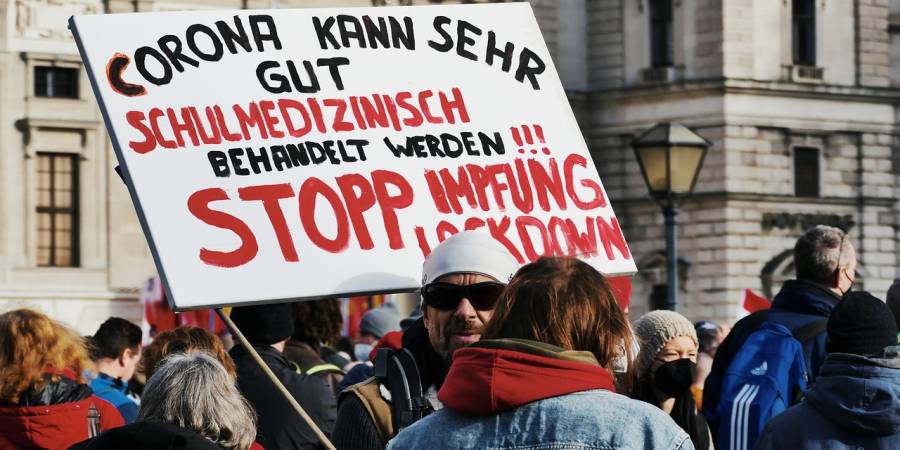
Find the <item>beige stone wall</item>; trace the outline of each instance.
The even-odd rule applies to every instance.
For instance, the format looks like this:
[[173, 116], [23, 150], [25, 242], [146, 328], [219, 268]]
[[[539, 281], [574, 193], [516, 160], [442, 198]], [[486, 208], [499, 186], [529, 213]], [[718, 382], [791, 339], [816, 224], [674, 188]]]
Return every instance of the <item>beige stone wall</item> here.
[[[696, 130], [714, 143], [700, 176], [704, 180], [694, 197], [683, 202], [679, 222], [679, 257], [689, 264], [681, 274], [680, 311], [694, 319], [734, 320], [741, 315], [740, 305], [746, 288], [766, 294], [763, 278], [765, 267], [784, 252], [789, 252], [806, 226], [846, 217], [851, 220], [850, 239], [858, 249], [860, 264], [858, 288], [864, 288], [883, 298], [896, 273], [897, 250], [896, 245], [896, 176], [893, 171], [892, 135], [886, 133], [818, 132], [752, 126], [728, 125]], [[628, 138], [621, 136], [605, 136], [592, 141], [598, 167], [639, 268], [632, 299], [633, 315], [647, 311], [652, 285], [665, 284], [664, 236], [663, 219], [658, 207], [650, 201], [639, 199], [646, 190], [638, 173]], [[822, 155], [822, 199], [814, 200], [794, 197], [792, 145], [819, 147]], [[776, 294], [781, 282], [794, 276], [787, 264], [781, 264], [775, 272], [775, 282], [768, 293]], [[773, 218], [799, 215], [805, 215], [807, 221], [773, 225]]]
[[697, 0], [695, 19], [695, 28], [696, 32], [695, 45], [693, 49], [695, 66], [688, 71], [698, 79], [722, 76], [723, 64], [723, 15], [724, 5], [721, 0]]
[[889, 13], [888, 0], [857, 0], [857, 15], [859, 19], [857, 38], [859, 50], [857, 72], [860, 85], [882, 87], [890, 85], [890, 65], [888, 23]]
[[587, 2], [588, 37], [588, 54], [589, 82], [591, 87], [597, 89], [620, 87], [624, 85], [624, 57], [622, 0], [595, 0]]

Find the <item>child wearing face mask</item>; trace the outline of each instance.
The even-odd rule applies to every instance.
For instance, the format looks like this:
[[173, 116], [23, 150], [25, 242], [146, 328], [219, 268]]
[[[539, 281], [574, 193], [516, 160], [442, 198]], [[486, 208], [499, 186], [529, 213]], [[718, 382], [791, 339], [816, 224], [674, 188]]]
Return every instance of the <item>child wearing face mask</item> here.
[[632, 394], [633, 398], [653, 404], [669, 414], [672, 419], [689, 434], [693, 444], [697, 450], [712, 450], [713, 446], [709, 428], [704, 417], [698, 412], [696, 404], [690, 389], [695, 376], [698, 351], [698, 341], [696, 332], [692, 323], [682, 315], [672, 311], [658, 310], [644, 315], [634, 323], [634, 331], [640, 345], [640, 350], [636, 359], [636, 384]]

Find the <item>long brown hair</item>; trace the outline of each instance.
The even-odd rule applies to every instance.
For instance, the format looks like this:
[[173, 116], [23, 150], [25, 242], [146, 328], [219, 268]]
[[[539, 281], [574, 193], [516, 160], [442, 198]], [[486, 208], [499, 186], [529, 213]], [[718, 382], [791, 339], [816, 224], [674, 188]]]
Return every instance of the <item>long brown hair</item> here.
[[294, 329], [292, 340], [301, 342], [309, 345], [315, 349], [319, 348], [321, 344], [332, 345], [339, 340], [342, 326], [342, 317], [339, 300], [335, 299], [322, 299], [324, 300], [293, 302], [292, 309], [294, 321]]
[[236, 378], [236, 369], [233, 361], [226, 351], [220, 339], [208, 331], [200, 327], [183, 325], [171, 330], [164, 331], [157, 336], [151, 344], [144, 348], [140, 363], [141, 370], [147, 379], [151, 377], [161, 361], [171, 354], [178, 353], [186, 353], [192, 351], [205, 351], [217, 359], [223, 366], [232, 378]]
[[491, 319], [483, 335], [485, 339], [508, 338], [528, 339], [551, 344], [567, 350], [591, 351], [604, 368], [611, 369], [613, 360], [625, 351], [629, 362], [633, 359], [631, 353], [632, 334], [624, 313], [618, 305], [605, 277], [589, 265], [573, 257], [543, 257], [534, 262], [526, 265], [517, 272], [500, 297]]
[[78, 383], [84, 383], [83, 372], [89, 368], [93, 368], [83, 338], [72, 330], [41, 313], [30, 309], [19, 309], [0, 315], [0, 403], [17, 404], [21, 395], [30, 387], [38, 391], [42, 389], [47, 381], [45, 374], [51, 374], [50, 381], [58, 381], [64, 371], [71, 374]]

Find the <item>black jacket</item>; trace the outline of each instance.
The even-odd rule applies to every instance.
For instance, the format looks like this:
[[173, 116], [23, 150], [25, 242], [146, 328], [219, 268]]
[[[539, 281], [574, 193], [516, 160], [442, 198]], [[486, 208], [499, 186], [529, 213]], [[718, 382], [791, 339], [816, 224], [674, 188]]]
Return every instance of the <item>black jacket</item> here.
[[[230, 353], [236, 365], [238, 385], [242, 393], [253, 406], [258, 416], [258, 432], [256, 441], [268, 450], [291, 449], [313, 449], [322, 448], [314, 433], [271, 382], [246, 349], [239, 345], [231, 349]], [[336, 400], [331, 390], [320, 377], [298, 374], [296, 370], [279, 351], [269, 346], [259, 346], [255, 348], [265, 362], [308, 414], [326, 435], [330, 435], [336, 416]]]
[[[341, 397], [339, 412], [333, 435], [333, 443], [338, 450], [382, 450], [386, 447], [387, 443], [381, 439], [373, 419], [366, 408], [356, 395], [343, 393]], [[449, 362], [445, 361], [432, 347], [422, 318], [420, 318], [403, 333], [402, 346], [413, 354], [419, 371], [419, 376], [424, 392], [433, 386], [436, 390], [440, 388], [449, 369]]]
[[70, 447], [69, 450], [223, 450], [221, 447], [191, 430], [168, 424], [139, 421], [128, 425], [103, 432], [98, 437], [81, 442]]

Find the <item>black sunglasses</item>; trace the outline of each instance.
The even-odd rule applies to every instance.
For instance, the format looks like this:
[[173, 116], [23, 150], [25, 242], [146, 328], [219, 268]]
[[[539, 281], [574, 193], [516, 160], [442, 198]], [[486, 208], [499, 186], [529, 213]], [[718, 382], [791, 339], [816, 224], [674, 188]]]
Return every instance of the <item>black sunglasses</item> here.
[[477, 311], [493, 310], [505, 284], [496, 282], [484, 282], [468, 285], [458, 285], [449, 283], [435, 282], [422, 287], [422, 294], [425, 305], [440, 310], [455, 310], [463, 298], [467, 299]]

